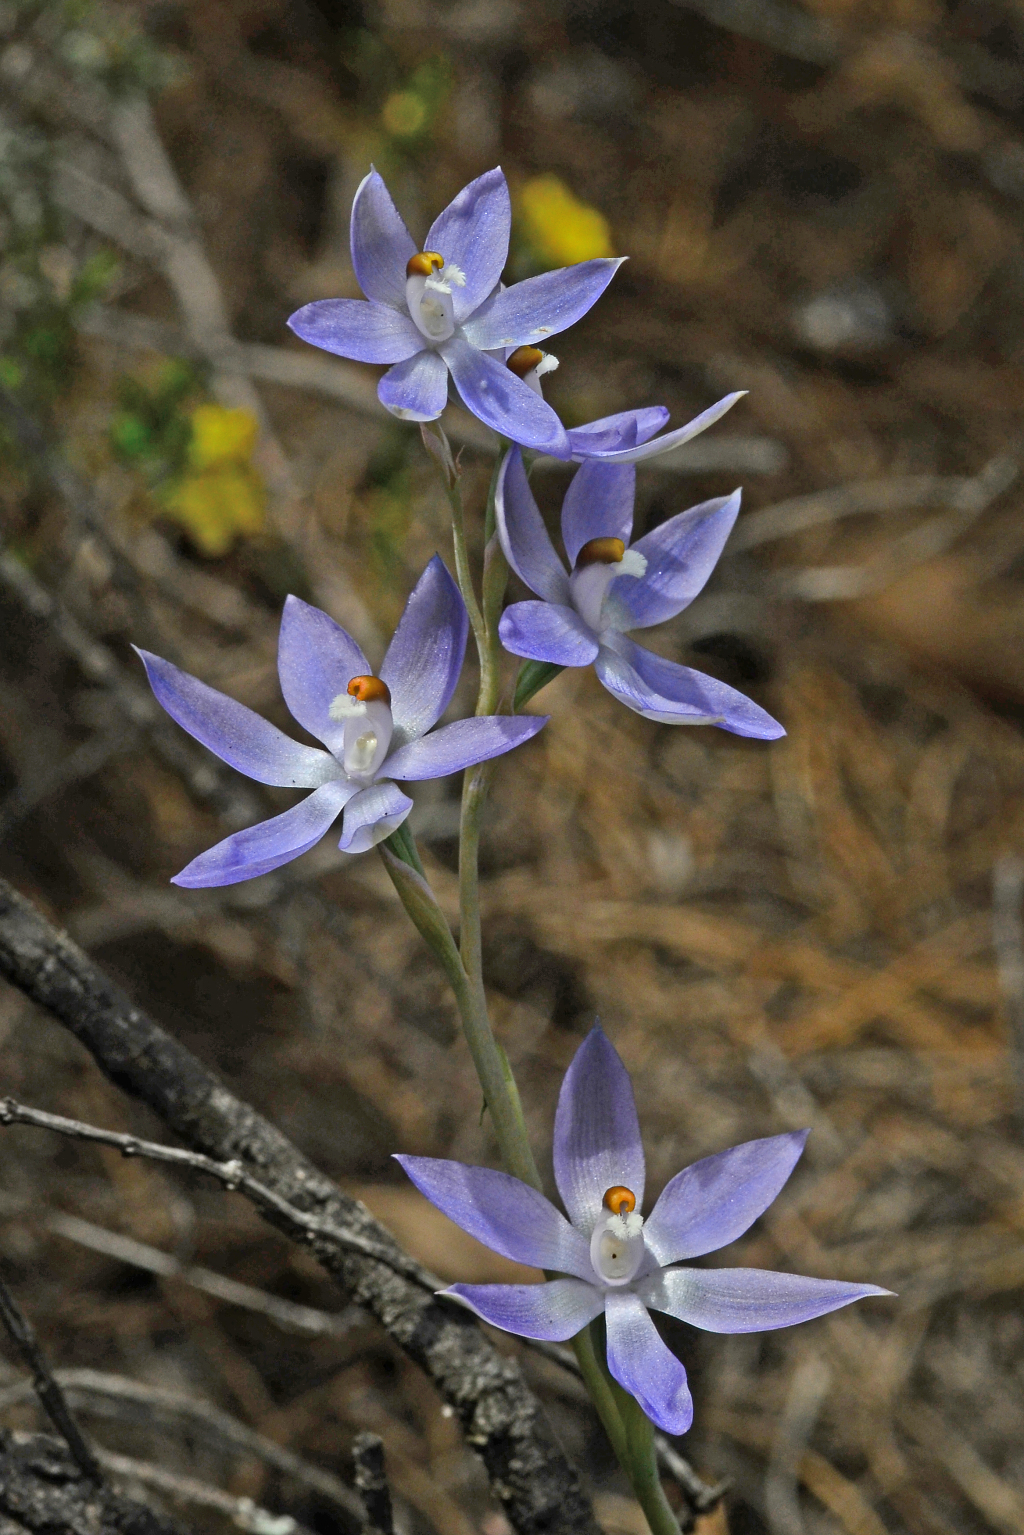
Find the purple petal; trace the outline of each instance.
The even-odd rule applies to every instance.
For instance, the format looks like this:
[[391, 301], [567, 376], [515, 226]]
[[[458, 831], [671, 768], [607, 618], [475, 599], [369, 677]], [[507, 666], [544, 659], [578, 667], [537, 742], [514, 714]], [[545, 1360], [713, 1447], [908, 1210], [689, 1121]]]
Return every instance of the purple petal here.
[[539, 596], [550, 602], [566, 603], [570, 600], [568, 576], [545, 527], [528, 481], [520, 449], [514, 446], [506, 455], [499, 474], [495, 498], [496, 523], [502, 547], [508, 561], [523, 582]]
[[436, 554], [430, 561], [409, 598], [378, 674], [390, 689], [392, 712], [396, 730], [396, 746], [422, 735], [432, 727], [448, 707], [458, 681], [464, 659], [468, 632], [468, 618], [462, 596], [442, 560]]
[[663, 407], [649, 407], [615, 414], [569, 430], [568, 434], [573, 450], [573, 459], [578, 461], [618, 451], [626, 451], [646, 441], [665, 425], [669, 418], [669, 412]]
[[353, 203], [351, 219], [351, 247], [353, 267], [362, 290], [368, 298], [406, 311], [406, 266], [416, 247], [379, 173], [372, 168], [358, 188]]
[[530, 716], [487, 716], [457, 721], [401, 747], [385, 760], [380, 772], [393, 779], [419, 781], [442, 777], [511, 750], [534, 736], [547, 722], [548, 717]]
[[699, 1161], [677, 1174], [665, 1187], [644, 1226], [646, 1246], [663, 1266], [722, 1248], [740, 1237], [776, 1198], [797, 1163], [809, 1131], [797, 1131], [748, 1142]]
[[753, 1269], [664, 1269], [637, 1284], [637, 1291], [647, 1305], [703, 1330], [726, 1334], [770, 1330], [804, 1322], [869, 1296], [886, 1296], [894, 1293], [874, 1285], [809, 1278], [798, 1275]]
[[511, 208], [506, 180], [500, 168], [495, 168], [477, 178], [465, 187], [431, 225], [424, 249], [438, 252], [463, 270], [466, 280], [464, 288], [454, 287], [452, 294], [455, 320], [458, 324], [485, 300], [498, 283], [507, 258], [511, 223]]
[[323, 785], [286, 812], [235, 833], [197, 857], [170, 882], [190, 888], [223, 886], [258, 877], [296, 858], [320, 841], [348, 799], [356, 793], [356, 786], [347, 780], [337, 780]]
[[604, 1294], [595, 1285], [573, 1278], [528, 1285], [477, 1285], [457, 1284], [440, 1293], [462, 1301], [488, 1324], [519, 1336], [550, 1341], [565, 1341], [574, 1336], [604, 1309]]
[[606, 633], [594, 667], [602, 684], [620, 701], [647, 719], [670, 724], [713, 724], [738, 735], [770, 740], [784, 736], [785, 730], [769, 714], [744, 695], [716, 679], [653, 654], [623, 636]]
[[438, 1159], [399, 1155], [395, 1157], [420, 1192], [462, 1229], [494, 1251], [518, 1262], [593, 1280], [588, 1242], [541, 1193], [504, 1172]]
[[340, 851], [351, 854], [358, 854], [369, 850], [387, 837], [403, 823], [413, 806], [413, 801], [389, 781], [381, 781], [361, 790], [350, 799], [345, 807], [342, 836], [339, 842]]
[[570, 563], [574, 567], [581, 547], [592, 539], [599, 537], [618, 537], [628, 546], [632, 532], [635, 489], [635, 469], [630, 465], [606, 464], [596, 459], [583, 464], [573, 477], [563, 502], [561, 517], [562, 536]]
[[601, 1028], [595, 1026], [577, 1051], [562, 1083], [556, 1115], [554, 1133], [554, 1170], [556, 1183], [572, 1224], [589, 1235], [600, 1213], [604, 1194], [608, 1189], [622, 1184], [634, 1193], [638, 1212], [642, 1207], [645, 1178], [645, 1165], [631, 1081], [624, 1065]]
[[502, 347], [537, 346], [574, 324], [589, 310], [605, 290], [624, 258], [598, 258], [526, 279], [498, 293], [474, 313], [464, 328], [467, 339], [475, 346], [487, 350]]
[[287, 323], [300, 338], [313, 345], [346, 358], [369, 363], [399, 363], [417, 353], [423, 347], [423, 338], [409, 316], [389, 307], [362, 300], [330, 299], [309, 303], [292, 314]]
[[468, 408], [495, 431], [517, 443], [566, 459], [570, 456], [570, 446], [564, 429], [552, 408], [522, 380], [507, 368], [457, 335], [441, 345], [440, 351], [448, 365], [461, 398]]
[[674, 1435], [686, 1433], [692, 1423], [693, 1407], [684, 1366], [661, 1339], [644, 1305], [637, 1295], [627, 1290], [611, 1290], [606, 1295], [607, 1358], [609, 1371], [617, 1382], [636, 1399], [649, 1419], [664, 1432]]
[[329, 754], [294, 741], [251, 710], [161, 658], [135, 647], [146, 669], [147, 676], [158, 702], [182, 727], [224, 761], [259, 782], [284, 787], [316, 787], [341, 775], [337, 763]]
[[540, 601], [525, 601], [508, 606], [499, 622], [499, 635], [505, 649], [516, 655], [566, 666], [582, 667], [591, 664], [599, 652], [599, 643], [592, 630], [571, 607]]
[[339, 757], [343, 754], [344, 720], [337, 721], [330, 718], [330, 705], [338, 695], [346, 693], [349, 681], [354, 677], [370, 673], [370, 666], [357, 643], [326, 613], [294, 596], [288, 596], [283, 610], [278, 649], [278, 671], [285, 700], [294, 718]]
[[[717, 498], [693, 507], [661, 524], [635, 544], [634, 548], [648, 559], [648, 568], [642, 577], [618, 577], [614, 595], [625, 607], [629, 615], [628, 628], [647, 627], [674, 617], [688, 605], [704, 586], [719, 558], [739, 512], [741, 493], [738, 489], [730, 496]], [[609, 466], [605, 472], [629, 472], [631, 465]]]
[[[378, 382], [378, 396], [382, 404], [393, 414], [401, 419], [416, 421], [436, 420], [447, 404], [448, 388], [448, 371], [443, 360], [435, 351], [423, 349], [388, 370]], [[419, 343], [422, 348], [422, 336]]]
[[683, 426], [675, 431], [652, 441], [641, 441], [639, 446], [605, 455], [607, 461], [637, 463], [654, 458], [689, 441], [715, 423], [745, 395], [746, 391], [739, 391], [725, 397]]

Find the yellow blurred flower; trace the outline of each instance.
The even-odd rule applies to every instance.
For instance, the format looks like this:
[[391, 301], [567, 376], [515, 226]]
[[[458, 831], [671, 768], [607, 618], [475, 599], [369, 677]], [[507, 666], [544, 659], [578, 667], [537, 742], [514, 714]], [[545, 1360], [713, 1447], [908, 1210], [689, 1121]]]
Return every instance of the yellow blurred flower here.
[[256, 536], [264, 530], [265, 498], [262, 484], [253, 470], [245, 465], [226, 463], [185, 477], [166, 495], [165, 506], [167, 513], [183, 526], [200, 552], [210, 558], [221, 557], [229, 552], [239, 537]]
[[261, 478], [251, 462], [258, 435], [258, 422], [248, 410], [202, 404], [190, 416], [192, 434], [188, 452], [189, 470], [163, 496], [165, 512], [182, 525], [200, 552], [213, 559], [227, 554], [239, 537], [253, 537], [263, 532], [265, 520], [265, 491]]
[[382, 111], [383, 125], [388, 132], [400, 138], [412, 137], [419, 133], [426, 123], [428, 114], [427, 105], [419, 95], [409, 89], [391, 94], [385, 102]]
[[258, 424], [253, 414], [246, 409], [224, 407], [214, 404], [198, 406], [192, 413], [190, 419], [192, 434], [189, 450], [189, 459], [193, 468], [201, 470], [225, 462], [249, 463], [257, 442]]
[[613, 255], [610, 226], [599, 210], [579, 200], [557, 176], [549, 174], [529, 179], [520, 190], [518, 202], [524, 232], [538, 254], [555, 266], [568, 265], [589, 259]]

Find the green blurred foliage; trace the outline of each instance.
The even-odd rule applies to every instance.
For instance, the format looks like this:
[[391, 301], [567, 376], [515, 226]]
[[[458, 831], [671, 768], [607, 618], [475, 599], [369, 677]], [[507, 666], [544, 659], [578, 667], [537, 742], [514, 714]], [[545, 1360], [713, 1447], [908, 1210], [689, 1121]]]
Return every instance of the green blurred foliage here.
[[182, 77], [183, 63], [147, 37], [136, 19], [125, 7], [106, 4], [101, 0], [9, 0], [4, 10], [9, 19], [8, 31], [16, 28], [19, 33], [49, 47], [81, 81], [96, 83], [114, 96], [139, 92], [158, 91]]
[[360, 105], [372, 123], [377, 144], [372, 153], [383, 174], [401, 169], [404, 164], [420, 160], [431, 149], [439, 122], [453, 90], [454, 73], [448, 56], [437, 51], [408, 69], [384, 36], [364, 28], [350, 32], [345, 43], [345, 64], [359, 82]]
[[141, 474], [150, 490], [157, 491], [184, 473], [188, 466], [189, 449], [192, 437], [191, 410], [203, 396], [203, 378], [200, 370], [187, 361], [176, 359], [162, 363], [150, 382], [131, 376], [122, 376], [117, 385], [118, 409], [111, 420], [109, 436], [112, 452], [121, 463]]

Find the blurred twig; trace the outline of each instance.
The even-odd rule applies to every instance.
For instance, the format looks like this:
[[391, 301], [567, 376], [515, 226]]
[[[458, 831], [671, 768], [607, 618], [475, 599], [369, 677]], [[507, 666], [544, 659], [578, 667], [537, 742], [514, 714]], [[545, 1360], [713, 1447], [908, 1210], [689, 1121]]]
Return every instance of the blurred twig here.
[[51, 1421], [65, 1440], [72, 1455], [83, 1474], [96, 1484], [102, 1484], [103, 1478], [97, 1459], [77, 1425], [58, 1382], [50, 1368], [30, 1322], [4, 1280], [0, 1276], [0, 1319], [9, 1337], [32, 1374], [31, 1386]]
[[727, 553], [731, 556], [811, 527], [857, 514], [894, 512], [936, 505], [950, 508], [942, 514], [891, 540], [862, 565], [757, 571], [757, 591], [812, 602], [848, 600], [877, 593], [913, 567], [944, 553], [1016, 479], [1020, 470], [1015, 459], [1004, 455], [991, 460], [975, 477], [919, 476], [853, 483], [784, 502], [745, 517], [734, 531]]
[[996, 860], [993, 871], [992, 937], [1007, 1024], [1009, 1054], [1014, 1087], [1015, 1109], [1019, 1125], [1024, 1131], [1024, 916], [1021, 911], [1024, 900], [1024, 860], [1015, 854], [1007, 853]]
[[307, 1214], [252, 1176], [239, 1158], [222, 1162], [203, 1154], [148, 1141], [35, 1109], [7, 1097], [0, 1100], [0, 1126], [24, 1125], [47, 1130], [68, 1137], [116, 1147], [127, 1157], [136, 1156], [211, 1176], [227, 1190], [244, 1193], [264, 1214], [274, 1214], [294, 1238], [305, 1241], [321, 1237], [388, 1266], [433, 1295], [442, 1283], [405, 1254]]
[[393, 1515], [391, 1497], [386, 1475], [382, 1440], [378, 1435], [364, 1431], [355, 1437], [352, 1447], [356, 1485], [361, 1496], [364, 1510], [366, 1535], [393, 1535]]
[[89, 778], [114, 757], [131, 747], [136, 738], [136, 730], [119, 719], [109, 728], [95, 731], [91, 737], [54, 764], [50, 771], [37, 774], [32, 781], [19, 784], [0, 804], [0, 842], [39, 805], [74, 784]]
[[[147, 1418], [164, 1424], [187, 1425], [231, 1450], [253, 1456], [328, 1500], [350, 1518], [361, 1519], [360, 1499], [340, 1479], [263, 1436], [216, 1406], [187, 1395], [104, 1372], [85, 1369], [56, 1370], [55, 1378], [60, 1388], [80, 1404], [81, 1408], [137, 1421], [141, 1410]], [[31, 1391], [27, 1381], [0, 1389], [0, 1411], [25, 1402]]]
[[313, 1336], [346, 1337], [363, 1313], [352, 1307], [339, 1314], [333, 1314], [287, 1300], [198, 1265], [183, 1262], [171, 1254], [63, 1211], [39, 1209], [24, 1202], [0, 1194], [0, 1206], [6, 1214], [28, 1213], [46, 1229], [90, 1250], [150, 1273], [180, 1281], [220, 1301], [263, 1316], [285, 1331], [307, 1333]]
[[855, 515], [892, 513], [926, 507], [946, 507], [967, 515], [981, 511], [1016, 478], [1017, 464], [1012, 458], [1000, 457], [992, 460], [975, 476], [957, 477], [933, 475], [919, 475], [856, 481], [788, 499], [742, 517], [729, 539], [729, 553], [742, 552], [816, 526]]
[[247, 1497], [238, 1497], [193, 1478], [152, 1463], [103, 1449], [98, 1452], [102, 1464], [119, 1479], [157, 1490], [180, 1502], [211, 1509], [226, 1515], [240, 1528], [252, 1535], [295, 1535], [301, 1528], [291, 1515], [275, 1515], [260, 1507]]
[[811, 16], [795, 6], [772, 0], [672, 0], [678, 7], [695, 12], [714, 24], [743, 37], [762, 44], [786, 56], [808, 63], [823, 66], [834, 63], [840, 55], [842, 33], [828, 18]]
[[804, 1525], [799, 1503], [798, 1488], [800, 1467], [831, 1378], [831, 1370], [823, 1360], [811, 1356], [797, 1366], [773, 1444], [765, 1484], [765, 1506], [773, 1535], [803, 1535]]
[[201, 802], [210, 803], [233, 829], [249, 824], [263, 817], [263, 807], [236, 774], [222, 769], [209, 755], [195, 750], [168, 719], [145, 688], [130, 679], [110, 649], [92, 636], [60, 600], [48, 591], [22, 561], [9, 552], [0, 552], [0, 586], [19, 600], [30, 614], [46, 623], [63, 650], [72, 657], [87, 680], [108, 690], [117, 708], [131, 727], [144, 729], [161, 759], [179, 775], [190, 792]]

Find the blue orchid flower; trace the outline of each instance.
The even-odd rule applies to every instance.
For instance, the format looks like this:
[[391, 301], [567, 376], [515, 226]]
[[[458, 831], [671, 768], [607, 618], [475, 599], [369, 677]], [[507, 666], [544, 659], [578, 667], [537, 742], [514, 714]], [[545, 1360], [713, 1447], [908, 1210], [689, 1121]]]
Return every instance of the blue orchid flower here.
[[504, 289], [499, 283], [510, 245], [511, 209], [505, 176], [498, 167], [468, 184], [431, 225], [423, 250], [412, 239], [380, 175], [373, 169], [360, 185], [351, 210], [352, 266], [367, 300], [334, 299], [309, 303], [290, 317], [288, 324], [305, 341], [343, 357], [391, 366], [378, 385], [379, 400], [396, 416], [420, 422], [438, 418], [447, 403], [449, 373], [466, 407], [499, 434], [534, 449], [566, 459], [571, 456], [570, 441], [554, 410], [504, 362], [510, 351], [536, 343], [573, 325], [600, 298], [621, 261], [604, 257], [536, 276]]
[[635, 643], [625, 631], [653, 626], [677, 615], [700, 593], [719, 557], [739, 511], [740, 492], [700, 504], [673, 517], [631, 545], [635, 482], [634, 464], [590, 459], [576, 472], [563, 501], [561, 530], [570, 567], [567, 571], [548, 534], [528, 482], [521, 453], [515, 446], [507, 455], [499, 475], [495, 506], [499, 538], [510, 565], [539, 599], [511, 604], [501, 616], [499, 631], [503, 646], [517, 656], [567, 667], [594, 666], [600, 681], [618, 700], [647, 719], [669, 724], [712, 724], [738, 735], [773, 740], [785, 734], [784, 728], [756, 703], [722, 681], [668, 660]]
[[680, 1267], [681, 1263], [727, 1246], [741, 1236], [777, 1197], [803, 1150], [808, 1131], [792, 1132], [741, 1144], [699, 1161], [672, 1178], [644, 1219], [645, 1162], [631, 1081], [622, 1061], [600, 1027], [595, 1027], [577, 1052], [563, 1081], [554, 1126], [554, 1176], [569, 1219], [538, 1191], [506, 1173], [447, 1160], [401, 1155], [396, 1158], [419, 1190], [461, 1228], [504, 1257], [566, 1276], [535, 1284], [457, 1284], [444, 1291], [493, 1326], [527, 1338], [564, 1342], [604, 1313], [609, 1371], [659, 1429], [676, 1436], [689, 1430], [694, 1413], [685, 1368], [661, 1338], [648, 1313], [657, 1310], [701, 1330], [725, 1334], [771, 1330], [807, 1321], [866, 1297], [892, 1294], [881, 1287], [749, 1268]]
[[441, 560], [435, 555], [412, 592], [377, 676], [356, 641], [324, 612], [291, 595], [285, 604], [279, 638], [278, 667], [282, 691], [292, 715], [326, 750], [298, 743], [248, 708], [159, 657], [138, 650], [157, 700], [179, 725], [226, 762], [259, 783], [314, 791], [289, 810], [231, 835], [193, 860], [172, 882], [187, 887], [222, 886], [257, 877], [299, 856], [321, 840], [339, 815], [343, 816], [340, 850], [352, 854], [367, 851], [402, 825], [414, 803], [397, 784], [443, 777], [503, 753], [531, 738], [546, 722], [546, 717], [486, 716], [461, 720], [433, 730], [452, 698], [464, 660], [469, 625], [463, 598]]

